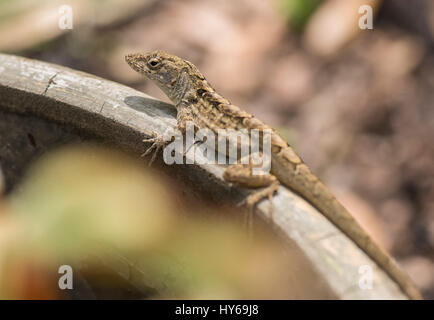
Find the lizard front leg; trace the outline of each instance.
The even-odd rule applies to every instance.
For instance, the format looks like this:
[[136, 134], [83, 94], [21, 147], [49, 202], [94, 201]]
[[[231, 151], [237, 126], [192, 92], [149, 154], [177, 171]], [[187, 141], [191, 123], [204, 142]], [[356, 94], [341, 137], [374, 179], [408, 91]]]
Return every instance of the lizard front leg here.
[[269, 173], [257, 174], [253, 174], [253, 166], [250, 164], [234, 164], [225, 169], [223, 176], [224, 180], [244, 188], [262, 188], [249, 195], [244, 202], [246, 204], [250, 211], [252, 211], [257, 203], [263, 199], [268, 197], [270, 204], [270, 215], [272, 218], [273, 209], [272, 198], [279, 185], [279, 182], [275, 176]]
[[186, 126], [187, 122], [193, 120], [191, 113], [190, 108], [186, 107], [182, 101], [181, 104], [176, 108], [178, 109], [177, 116], [177, 127], [178, 131], [175, 129], [169, 129], [165, 131], [163, 135], [160, 135], [154, 131], [152, 133], [153, 137], [143, 140], [144, 143], [152, 143], [150, 147], [142, 154], [142, 158], [152, 153], [152, 156], [148, 165], [151, 166], [155, 159], [159, 151], [168, 145], [176, 136], [184, 134], [186, 130]]
[[153, 138], [150, 138], [142, 140], [145, 143], [152, 143], [151, 146], [140, 156], [144, 157], [151, 153], [152, 153], [152, 155], [148, 165], [151, 166], [155, 159], [159, 151], [172, 141], [174, 136], [176, 136], [176, 132], [171, 132], [167, 131], [162, 135], [158, 135], [158, 133], [154, 131], [152, 132]]

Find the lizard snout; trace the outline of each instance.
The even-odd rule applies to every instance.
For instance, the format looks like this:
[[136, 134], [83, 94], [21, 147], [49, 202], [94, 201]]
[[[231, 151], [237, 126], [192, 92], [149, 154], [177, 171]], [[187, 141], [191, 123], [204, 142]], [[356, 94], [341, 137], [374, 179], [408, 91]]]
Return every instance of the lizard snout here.
[[131, 64], [133, 62], [135, 54], [128, 54], [126, 55], [125, 56], [125, 61], [129, 64]]

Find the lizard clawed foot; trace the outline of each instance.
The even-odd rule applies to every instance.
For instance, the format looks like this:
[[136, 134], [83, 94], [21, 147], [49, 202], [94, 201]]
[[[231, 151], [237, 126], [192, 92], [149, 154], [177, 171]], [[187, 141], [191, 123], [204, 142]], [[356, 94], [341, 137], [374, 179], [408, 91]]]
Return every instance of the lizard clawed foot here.
[[270, 203], [270, 207], [269, 211], [271, 219], [272, 218], [273, 212], [273, 205], [272, 198], [274, 194], [277, 190], [279, 185], [279, 183], [277, 180], [270, 185], [262, 189], [251, 194], [238, 205], [242, 205], [245, 206], [249, 209], [247, 210], [253, 211], [257, 203], [258, 203], [263, 199], [267, 197]]
[[269, 211], [270, 219], [273, 220], [273, 203], [272, 199], [274, 194], [277, 190], [279, 185], [279, 181], [276, 181], [264, 188], [251, 194], [244, 200], [237, 205], [240, 206], [246, 206], [248, 210], [248, 218], [247, 216], [249, 229], [250, 231], [252, 228], [252, 224], [253, 220], [251, 216], [257, 203], [259, 203], [263, 198], [268, 198], [270, 205]]
[[153, 138], [146, 139], [142, 140], [143, 142], [148, 143], [152, 143], [152, 145], [140, 156], [144, 157], [153, 152], [152, 156], [148, 165], [151, 166], [155, 159], [159, 151], [167, 145], [168, 141], [166, 141], [163, 137], [158, 135], [154, 130], [152, 133], [153, 137]]

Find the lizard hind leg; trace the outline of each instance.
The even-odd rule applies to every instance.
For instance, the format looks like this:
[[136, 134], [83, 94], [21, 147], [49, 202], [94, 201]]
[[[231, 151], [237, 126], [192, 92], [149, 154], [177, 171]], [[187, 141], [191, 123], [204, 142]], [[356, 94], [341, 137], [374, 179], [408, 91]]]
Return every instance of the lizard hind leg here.
[[269, 214], [270, 212], [270, 217], [272, 220], [273, 216], [273, 203], [272, 199], [274, 194], [277, 190], [280, 183], [276, 180], [269, 185], [268, 186], [256, 191], [248, 196], [244, 201], [249, 210], [253, 211], [255, 205], [265, 198], [268, 198], [270, 205]]
[[255, 205], [263, 199], [268, 197], [270, 204], [270, 216], [272, 219], [273, 209], [273, 205], [272, 198], [280, 183], [274, 175], [268, 173], [258, 174], [253, 174], [251, 165], [245, 164], [234, 164], [225, 169], [223, 176], [226, 182], [230, 182], [240, 187], [252, 189], [260, 189], [249, 195], [241, 204], [246, 205], [250, 212], [253, 212]]

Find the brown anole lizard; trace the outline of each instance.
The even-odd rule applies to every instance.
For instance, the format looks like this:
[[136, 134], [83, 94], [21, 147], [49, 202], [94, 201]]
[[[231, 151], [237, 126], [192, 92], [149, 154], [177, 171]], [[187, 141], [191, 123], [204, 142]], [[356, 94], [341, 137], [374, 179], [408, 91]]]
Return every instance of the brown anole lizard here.
[[[420, 294], [410, 279], [390, 256], [379, 247], [359, 225], [349, 212], [342, 206], [326, 187], [310, 170], [295, 152], [280, 135], [252, 115], [242, 110], [217, 93], [211, 86], [200, 72], [192, 63], [162, 51], [156, 51], [146, 54], [130, 54], [125, 57], [127, 63], [136, 71], [153, 81], [171, 100], [177, 108], [177, 124], [180, 131], [185, 132], [186, 124], [190, 121], [198, 128], [207, 128], [217, 133], [218, 129], [246, 129], [271, 130], [271, 173], [260, 175], [252, 175], [252, 166], [243, 164], [233, 164], [226, 168], [223, 177], [226, 181], [247, 188], [260, 188], [258, 191], [248, 196], [245, 203], [251, 208], [259, 201], [267, 197], [271, 200], [272, 195], [276, 192], [278, 185], [282, 184], [299, 194], [315, 207], [352, 240], [391, 277], [411, 299], [421, 299]], [[154, 146], [160, 147], [163, 143], [159, 137], [145, 140], [149, 142], [154, 142]]]

